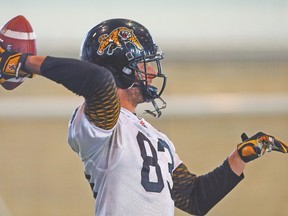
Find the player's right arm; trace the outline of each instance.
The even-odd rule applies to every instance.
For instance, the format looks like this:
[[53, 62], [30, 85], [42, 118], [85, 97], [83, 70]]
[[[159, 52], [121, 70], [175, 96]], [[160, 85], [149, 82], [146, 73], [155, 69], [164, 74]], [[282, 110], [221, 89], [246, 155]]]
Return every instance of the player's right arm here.
[[3, 76], [7, 70], [7, 65], [14, 64], [16, 68], [9, 72], [9, 76], [17, 75], [20, 72], [25, 72], [29, 74], [39, 74], [64, 86], [73, 92], [84, 97], [85, 99], [85, 113], [90, 122], [99, 127], [107, 130], [113, 128], [118, 119], [120, 111], [120, 106], [116, 86], [112, 74], [105, 68], [90, 63], [68, 58], [58, 58], [46, 56], [37, 56], [13, 53], [8, 52], [1, 48], [0, 53], [0, 71]]
[[[38, 65], [39, 58], [35, 56], [30, 56], [26, 62], [26, 70], [31, 71], [37, 70], [43, 76], [56, 82], [61, 84], [73, 92], [84, 97], [85, 99], [85, 114], [90, 121], [98, 127], [108, 130], [114, 127], [118, 119], [120, 111], [120, 105], [118, 97], [117, 90], [112, 73], [105, 68], [94, 64], [74, 59], [62, 58], [46, 57], [41, 64], [40, 69]], [[36, 62], [35, 66], [32, 64]]]

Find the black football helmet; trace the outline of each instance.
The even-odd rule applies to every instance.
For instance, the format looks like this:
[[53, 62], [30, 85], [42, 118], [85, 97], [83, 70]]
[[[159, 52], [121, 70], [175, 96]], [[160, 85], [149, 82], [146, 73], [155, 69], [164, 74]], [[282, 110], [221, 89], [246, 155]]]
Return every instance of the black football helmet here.
[[[155, 109], [154, 111], [145, 110], [149, 113], [158, 118], [161, 114], [160, 110], [166, 107], [166, 102], [160, 97], [164, 90], [166, 85], [166, 77], [162, 72], [160, 60], [163, 59], [163, 53], [154, 42], [152, 37], [146, 28], [142, 25], [132, 20], [126, 19], [111, 19], [102, 22], [91, 29], [87, 34], [81, 46], [80, 55], [81, 60], [87, 61], [105, 67], [111, 71], [114, 77], [117, 87], [124, 89], [134, 87], [138, 87], [141, 89], [145, 102], [152, 102]], [[162, 79], [158, 87], [153, 86], [148, 83], [149, 76], [154, 78], [158, 77]], [[156, 74], [149, 74], [147, 68], [147, 64], [156, 66], [155, 67]], [[154, 99], [158, 99], [162, 102], [162, 106], [159, 108]]]

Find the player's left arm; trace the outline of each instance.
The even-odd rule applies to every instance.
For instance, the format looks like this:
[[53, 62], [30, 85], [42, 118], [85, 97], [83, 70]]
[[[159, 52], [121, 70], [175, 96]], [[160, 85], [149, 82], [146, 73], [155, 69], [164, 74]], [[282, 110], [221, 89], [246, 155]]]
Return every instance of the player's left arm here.
[[227, 159], [223, 164], [212, 171], [205, 175], [197, 176], [189, 171], [186, 166], [182, 163], [174, 170], [173, 175], [173, 187], [172, 192], [174, 201], [176, 207], [188, 213], [198, 215], [204, 215], [223, 198], [244, 178], [243, 173], [239, 176], [233, 172], [231, 168]]
[[222, 165], [218, 167], [208, 174], [200, 176], [190, 173], [186, 166], [184, 164], [180, 164], [173, 172], [173, 197], [175, 202], [175, 206], [189, 213], [199, 215], [204, 215], [223, 198], [244, 178], [243, 171], [247, 163], [256, 159], [265, 154], [265, 152], [275, 151], [284, 153], [288, 153], [288, 145], [270, 135], [268, 135], [262, 132], [260, 132], [248, 138], [246, 134], [242, 134], [242, 143], [238, 144], [237, 147], [225, 161]]

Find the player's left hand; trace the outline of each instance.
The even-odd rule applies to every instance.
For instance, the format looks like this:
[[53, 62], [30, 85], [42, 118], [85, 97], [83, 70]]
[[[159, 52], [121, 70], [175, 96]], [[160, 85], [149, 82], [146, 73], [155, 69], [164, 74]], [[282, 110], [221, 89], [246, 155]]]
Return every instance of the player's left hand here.
[[284, 153], [288, 153], [288, 145], [282, 142], [274, 137], [270, 135], [268, 135], [262, 132], [260, 132], [249, 138], [244, 132], [241, 136], [242, 140], [242, 143], [238, 144], [237, 147], [238, 152], [243, 161], [247, 163], [248, 162], [257, 158], [263, 155], [267, 152], [276, 151]]
[[0, 46], [0, 83], [2, 83], [12, 78], [29, 77], [32, 75], [27, 73], [26, 73], [21, 70], [21, 69], [24, 65], [27, 57], [29, 54], [24, 54], [20, 53], [10, 52], [6, 50]]

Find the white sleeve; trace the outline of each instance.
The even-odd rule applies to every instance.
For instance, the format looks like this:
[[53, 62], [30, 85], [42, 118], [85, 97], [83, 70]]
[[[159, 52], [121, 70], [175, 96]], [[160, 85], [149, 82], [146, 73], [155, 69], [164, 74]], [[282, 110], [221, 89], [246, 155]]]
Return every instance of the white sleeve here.
[[177, 153], [175, 151], [174, 157], [173, 155], [174, 161], [174, 167], [173, 171], [182, 163], [183, 163], [181, 159], [179, 157]]
[[109, 142], [114, 128], [109, 130], [105, 130], [100, 128], [89, 122], [84, 113], [84, 104], [77, 109], [76, 109], [70, 120], [68, 131], [68, 142], [71, 147], [80, 157], [84, 161], [94, 155], [100, 152], [102, 146]]

